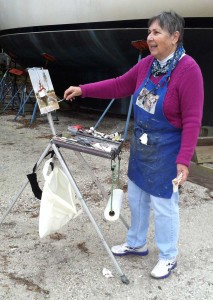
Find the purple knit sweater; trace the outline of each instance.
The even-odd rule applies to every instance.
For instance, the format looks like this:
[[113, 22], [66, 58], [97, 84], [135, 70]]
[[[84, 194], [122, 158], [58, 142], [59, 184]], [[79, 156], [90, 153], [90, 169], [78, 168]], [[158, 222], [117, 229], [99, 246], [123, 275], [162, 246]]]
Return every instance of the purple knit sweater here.
[[[184, 55], [172, 73], [167, 92], [163, 106], [163, 110], [166, 118], [172, 125], [178, 128], [182, 128], [181, 146], [175, 163], [183, 164], [189, 166], [197, 141], [200, 129], [202, 117], [204, 97], [203, 80], [200, 69], [196, 62], [189, 56]], [[120, 77], [89, 84], [81, 85], [82, 93], [83, 98], [88, 97], [104, 99], [119, 98], [130, 96], [135, 92], [145, 78], [153, 60], [153, 56], [149, 55]], [[160, 79], [160, 77], [155, 78], [151, 75], [151, 80], [156, 84]]]

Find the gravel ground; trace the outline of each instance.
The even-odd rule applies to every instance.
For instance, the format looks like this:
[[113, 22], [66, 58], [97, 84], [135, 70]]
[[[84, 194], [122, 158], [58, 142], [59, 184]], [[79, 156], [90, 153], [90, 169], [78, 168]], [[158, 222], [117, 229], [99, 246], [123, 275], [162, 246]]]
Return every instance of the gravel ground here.
[[[0, 264], [0, 299], [25, 299], [39, 300], [46, 299], [56, 300], [77, 299], [116, 299], [128, 300], [147, 299], [213, 299], [213, 243], [212, 234], [213, 192], [187, 181], [181, 191], [180, 204], [181, 225], [178, 266], [167, 280], [155, 280], [150, 277], [150, 272], [157, 261], [157, 251], [154, 241], [153, 216], [149, 232], [148, 245], [150, 252], [147, 257], [130, 257], [117, 259], [120, 267], [130, 281], [129, 286], [122, 283], [111, 260], [86, 213], [82, 213], [77, 219], [72, 220], [59, 231], [53, 235], [40, 239], [38, 233], [39, 209], [40, 203], [34, 196], [28, 184], [1, 225]], [[46, 117], [39, 117], [29, 128], [29, 116], [20, 117], [14, 122], [14, 114], [0, 115], [0, 206], [1, 216], [5, 213], [6, 209], [26, 181], [26, 174], [31, 173], [34, 165], [48, 144], [51, 134]], [[126, 228], [120, 220], [113, 222], [106, 222], [103, 217], [106, 202], [88, 174], [75, 155], [73, 151], [62, 149], [62, 153], [74, 177], [85, 200], [110, 247], [125, 240]], [[54, 123], [58, 133], [67, 132], [67, 126], [80, 123], [87, 127], [93, 126], [99, 118], [97, 114], [77, 112], [66, 112], [61, 111], [58, 116], [60, 121]], [[84, 154], [85, 158], [106, 190], [110, 192], [111, 182], [110, 159]], [[98, 130], [105, 132], [114, 132], [124, 128], [125, 120], [110, 117], [105, 117]], [[123, 146], [121, 165], [121, 182], [125, 193], [127, 180], [126, 175], [129, 152], [128, 142]], [[129, 209], [125, 198], [122, 210], [123, 217], [129, 222]], [[103, 268], [109, 269], [115, 277], [107, 278], [102, 275]], [[41, 188], [43, 183], [41, 172], [42, 164], [37, 174]]]

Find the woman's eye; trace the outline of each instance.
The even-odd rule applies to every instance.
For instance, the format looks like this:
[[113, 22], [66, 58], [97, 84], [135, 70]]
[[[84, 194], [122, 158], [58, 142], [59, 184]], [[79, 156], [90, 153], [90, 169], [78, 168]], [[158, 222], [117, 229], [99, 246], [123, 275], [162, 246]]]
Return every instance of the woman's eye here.
[[157, 31], [152, 31], [154, 32], [148, 32], [148, 35], [153, 34], [153, 35], [157, 35], [161, 33]]

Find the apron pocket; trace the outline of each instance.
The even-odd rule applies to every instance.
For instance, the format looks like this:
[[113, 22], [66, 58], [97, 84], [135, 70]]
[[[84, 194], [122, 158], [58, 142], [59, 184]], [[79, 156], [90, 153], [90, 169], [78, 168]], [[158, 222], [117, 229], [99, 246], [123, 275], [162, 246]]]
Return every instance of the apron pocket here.
[[133, 137], [131, 145], [131, 151], [130, 149], [131, 156], [135, 161], [135, 163], [137, 163], [145, 165], [151, 167], [155, 167], [159, 160], [158, 157], [158, 153], [157, 146], [155, 145], [146, 145], [141, 143], [140, 141]]

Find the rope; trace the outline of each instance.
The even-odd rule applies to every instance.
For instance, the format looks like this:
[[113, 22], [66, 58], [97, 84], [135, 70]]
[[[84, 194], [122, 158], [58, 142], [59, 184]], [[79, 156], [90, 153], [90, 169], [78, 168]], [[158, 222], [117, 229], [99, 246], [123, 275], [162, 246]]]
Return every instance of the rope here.
[[113, 166], [113, 162], [111, 159], [111, 164], [112, 178], [111, 192], [111, 196], [110, 211], [109, 213], [112, 217], [114, 214], [114, 212], [112, 208], [113, 198], [114, 183], [114, 176], [115, 178], [114, 172], [116, 165], [114, 164]]
[[[113, 195], [115, 179], [115, 170], [116, 166], [115, 162], [114, 165], [112, 159], [111, 161], [111, 165], [112, 177], [111, 194], [110, 210], [109, 214], [110, 216], [114, 216], [115, 213], [114, 212], [112, 207], [113, 201]], [[117, 183], [117, 187], [120, 188], [120, 170], [121, 158], [118, 154], [118, 166]]]
[[117, 185], [119, 189], [120, 187], [120, 170], [121, 158], [119, 154], [118, 157], [118, 170], [117, 181]]

